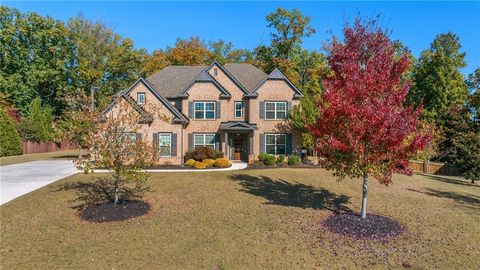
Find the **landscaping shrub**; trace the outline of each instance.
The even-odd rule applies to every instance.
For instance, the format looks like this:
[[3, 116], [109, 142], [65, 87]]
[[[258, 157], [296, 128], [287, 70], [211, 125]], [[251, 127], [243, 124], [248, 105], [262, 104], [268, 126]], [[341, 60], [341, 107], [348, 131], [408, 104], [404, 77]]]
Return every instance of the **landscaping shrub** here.
[[265, 161], [263, 161], [265, 165], [270, 166], [272, 166], [276, 164], [276, 157], [272, 155], [268, 155], [264, 160]]
[[[185, 160], [193, 159], [197, 161], [201, 161], [205, 159], [216, 159], [218, 155], [219, 156], [221, 152], [220, 151], [216, 151], [213, 149], [209, 147], [204, 146], [200, 146], [195, 148], [195, 150], [187, 152], [185, 155]], [[223, 158], [223, 153], [221, 155]]]
[[205, 159], [201, 162], [203, 163], [207, 166], [205, 167], [212, 167], [214, 165], [215, 161], [214, 159]]
[[266, 153], [262, 153], [258, 155], [258, 159], [263, 162], [263, 161], [269, 157], [267, 156], [271, 156], [270, 155]]
[[214, 166], [220, 168], [227, 168], [231, 166], [231, 164], [229, 160], [224, 158], [219, 158], [215, 160]]
[[16, 129], [15, 124], [11, 118], [7, 115], [6, 110], [0, 109], [0, 156], [4, 156], [17, 155], [22, 154], [22, 145], [20, 136]]
[[189, 151], [185, 153], [185, 159], [183, 160], [187, 161], [191, 159], [194, 160], [194, 151]]
[[220, 158], [224, 158], [224, 153], [221, 151], [215, 151], [215, 157], [213, 158], [217, 159]]
[[207, 167], [205, 163], [197, 161], [195, 161], [192, 166], [193, 168], [198, 169], [205, 169]]
[[277, 165], [278, 164], [281, 164], [285, 162], [285, 155], [281, 154], [283, 155], [279, 155], [276, 160]]
[[301, 160], [300, 157], [296, 156], [289, 156], [288, 159], [288, 165], [297, 165], [301, 164]]
[[185, 163], [185, 165], [192, 167], [193, 165], [196, 161], [193, 159], [188, 159]]

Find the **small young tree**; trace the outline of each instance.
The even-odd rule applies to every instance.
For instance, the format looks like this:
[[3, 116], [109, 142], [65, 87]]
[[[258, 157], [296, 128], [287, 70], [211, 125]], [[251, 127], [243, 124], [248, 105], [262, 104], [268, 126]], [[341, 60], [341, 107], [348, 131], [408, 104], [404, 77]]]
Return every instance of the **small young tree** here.
[[[131, 103], [122, 97], [118, 97], [117, 102], [117, 106], [110, 111], [98, 125], [96, 132], [89, 137], [91, 145], [91, 154], [95, 161], [95, 165], [109, 170], [114, 180], [114, 204], [118, 204], [121, 199], [119, 190], [120, 186], [133, 181], [136, 185], [140, 185], [146, 180], [147, 174], [140, 169], [154, 162], [156, 155], [152, 144], [143, 139], [140, 132], [141, 124], [148, 120], [151, 116], [146, 111], [141, 112], [135, 110]], [[129, 198], [123, 198], [125, 201]]]
[[292, 110], [289, 118], [289, 122], [290, 126], [302, 133], [302, 145], [312, 150], [313, 154], [313, 163], [316, 164], [318, 163], [318, 155], [316, 147], [317, 143], [317, 139], [311, 134], [308, 128], [311, 125], [315, 124], [318, 118], [320, 113], [317, 106], [319, 95], [309, 94], [305, 94], [301, 100], [299, 105], [295, 106]]
[[357, 19], [352, 27], [347, 25], [344, 29], [345, 42], [343, 42], [334, 37], [328, 49], [329, 54], [327, 58], [334, 75], [324, 80], [325, 92], [322, 99], [326, 104], [319, 106], [320, 115], [315, 124], [310, 127], [312, 134], [319, 139], [318, 150], [326, 159], [324, 164], [327, 169], [333, 169], [339, 178], [350, 177], [363, 177], [362, 209], [361, 214], [362, 218], [366, 218], [367, 187], [369, 176], [373, 176], [381, 183], [387, 185], [391, 183], [392, 173], [397, 172], [407, 174], [411, 173], [408, 167], [408, 157], [424, 147], [428, 140], [428, 136], [416, 134], [421, 110], [403, 106], [411, 83], [402, 79], [402, 75], [407, 70], [409, 63], [408, 55], [396, 56], [394, 44], [390, 40], [386, 32], [379, 27], [374, 20], [364, 23]]
[[96, 132], [96, 125], [99, 120], [99, 114], [96, 110], [92, 110], [89, 97], [81, 91], [77, 91], [76, 95], [67, 95], [65, 99], [67, 106], [62, 118], [58, 124], [60, 130], [61, 140], [65, 139], [77, 145], [79, 149], [78, 158], [82, 160], [82, 149], [87, 149], [90, 145], [90, 137]]

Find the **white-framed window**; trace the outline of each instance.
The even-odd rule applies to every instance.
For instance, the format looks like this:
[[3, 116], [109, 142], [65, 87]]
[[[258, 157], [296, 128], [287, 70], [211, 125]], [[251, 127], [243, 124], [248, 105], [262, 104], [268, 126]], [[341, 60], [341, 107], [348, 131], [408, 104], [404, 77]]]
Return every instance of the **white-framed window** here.
[[218, 74], [218, 69], [216, 68], [214, 68], [214, 76], [217, 76]]
[[171, 156], [171, 152], [172, 134], [170, 133], [160, 133], [158, 134], [159, 140], [159, 152], [161, 157], [169, 157]]
[[286, 154], [286, 134], [265, 134], [265, 151], [266, 153], [275, 155]]
[[209, 147], [213, 149], [215, 148], [215, 134], [194, 134], [194, 148], [198, 147], [199, 146], [205, 146]]
[[145, 104], [145, 94], [144, 92], [140, 92], [138, 93], [137, 94], [137, 104], [141, 105]]
[[233, 117], [238, 118], [242, 118], [243, 116], [243, 109], [244, 111], [243, 102], [241, 101], [237, 101], [234, 103], [235, 109], [235, 116]]
[[287, 113], [287, 103], [283, 101], [279, 102], [265, 102], [265, 119], [286, 119]]
[[215, 116], [216, 102], [203, 102], [198, 101], [194, 102], [194, 111], [195, 119], [215, 119]]

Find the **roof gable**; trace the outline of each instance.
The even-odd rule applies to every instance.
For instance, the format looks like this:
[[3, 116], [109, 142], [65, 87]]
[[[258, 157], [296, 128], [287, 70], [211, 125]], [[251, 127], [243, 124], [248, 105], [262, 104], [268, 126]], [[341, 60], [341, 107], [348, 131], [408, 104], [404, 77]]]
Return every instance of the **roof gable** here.
[[[158, 93], [153, 85], [149, 82], [143, 78], [139, 78], [136, 82], [131, 85], [127, 90], [121, 92], [120, 97], [126, 98], [130, 103], [136, 107], [136, 109], [140, 108], [144, 112], [146, 113], [144, 109], [135, 102], [129, 95], [132, 90], [140, 83], [144, 85], [167, 109], [172, 113], [174, 117], [173, 121], [179, 123], [185, 123], [189, 120], [181, 113], [166, 99]], [[118, 99], [115, 99], [107, 108], [104, 112], [105, 115], [110, 109], [114, 107]]]
[[215, 66], [219, 68], [237, 87], [245, 94], [243, 95], [248, 95], [249, 93], [249, 92], [227, 69], [218, 62], [216, 61], [214, 61], [210, 66], [206, 68], [207, 71], [214, 67]]
[[180, 92], [179, 97], [188, 97], [188, 92], [190, 89], [195, 83], [202, 82], [212, 83], [220, 92], [220, 97], [231, 97], [230, 93], [217, 81], [205, 70], [202, 70], [190, 83], [187, 87], [185, 87], [181, 93]]
[[259, 89], [266, 81], [271, 80], [280, 80], [285, 81], [290, 88], [294, 91], [294, 98], [298, 98], [303, 97], [303, 95], [300, 90], [295, 87], [291, 82], [281, 71], [276, 68], [269, 74], [269, 75], [256, 86], [250, 94], [250, 96], [258, 96], [257, 92]]

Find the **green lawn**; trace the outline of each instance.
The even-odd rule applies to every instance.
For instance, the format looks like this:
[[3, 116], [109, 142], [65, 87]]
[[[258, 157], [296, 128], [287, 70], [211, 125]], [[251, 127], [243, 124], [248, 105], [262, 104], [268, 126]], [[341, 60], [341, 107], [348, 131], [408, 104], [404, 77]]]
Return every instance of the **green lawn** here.
[[5, 269], [212, 269], [348, 269], [356, 268], [392, 269], [480, 269], [480, 185], [471, 185], [466, 181], [424, 176], [395, 176], [393, 186], [385, 187], [372, 181], [368, 200], [370, 212], [388, 216], [402, 223], [407, 228], [405, 233], [387, 242], [370, 242], [355, 240], [333, 234], [325, 230], [320, 223], [335, 210], [348, 208], [357, 212], [360, 206], [361, 184], [358, 179], [338, 182], [326, 171], [318, 169], [272, 169], [229, 172], [153, 174], [149, 183], [153, 190], [146, 198], [154, 208], [147, 216], [123, 222], [107, 224], [93, 224], [80, 221], [71, 201], [75, 196], [74, 190], [61, 190], [62, 183], [91, 180], [92, 175], [78, 174], [29, 194], [0, 207], [1, 225], [0, 265]]
[[78, 157], [78, 150], [66, 150], [64, 151], [51, 152], [32, 154], [28, 154], [12, 156], [2, 157], [0, 159], [0, 165], [8, 165], [27, 162], [41, 160], [65, 159], [73, 159]]

